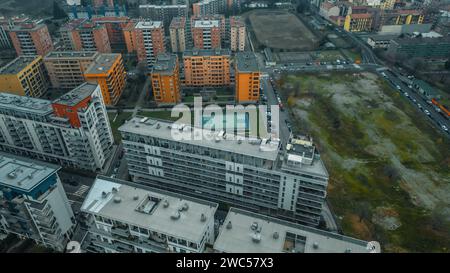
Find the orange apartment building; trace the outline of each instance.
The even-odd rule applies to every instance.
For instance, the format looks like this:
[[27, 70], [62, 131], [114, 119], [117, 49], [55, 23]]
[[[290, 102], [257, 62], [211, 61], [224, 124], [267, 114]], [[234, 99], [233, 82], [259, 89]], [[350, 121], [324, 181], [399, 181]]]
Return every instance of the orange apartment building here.
[[85, 19], [74, 19], [61, 27], [60, 32], [63, 43], [66, 50], [81, 51], [97, 51], [101, 53], [111, 53], [111, 47], [106, 26], [103, 24], [96, 23]]
[[22, 23], [16, 25], [11, 28], [9, 32], [10, 38], [18, 56], [23, 55], [31, 56], [34, 55], [39, 55], [44, 56], [53, 49], [53, 43], [47, 27], [43, 22], [29, 20]]
[[161, 53], [165, 53], [165, 39], [163, 23], [160, 21], [143, 21], [137, 23], [134, 28], [135, 43], [138, 61], [138, 62], [142, 63], [146, 63], [148, 68], [151, 69], [156, 59], [156, 56]]
[[204, 87], [213, 86], [223, 86], [230, 85], [230, 50], [228, 49], [200, 50], [195, 49], [191, 50], [186, 50], [183, 55], [185, 83], [186, 86]]
[[111, 49], [116, 50], [125, 50], [126, 46], [123, 29], [128, 26], [128, 24], [131, 20], [130, 18], [125, 16], [121, 17], [115, 16], [108, 16], [102, 17], [93, 18], [92, 23], [104, 25], [106, 29]]
[[177, 55], [164, 53], [157, 56], [156, 61], [152, 69], [150, 77], [151, 77], [152, 88], [154, 96], [155, 101], [159, 104], [175, 104], [181, 102], [180, 87], [179, 68], [179, 64]]
[[87, 82], [96, 83], [100, 86], [104, 102], [107, 105], [113, 105], [117, 104], [124, 89], [126, 84], [126, 73], [124, 68], [123, 59], [121, 54], [109, 53], [111, 54], [100, 54], [94, 62], [89, 66], [84, 75]]
[[260, 92], [259, 90], [260, 84], [260, 80], [261, 72], [260, 72], [255, 54], [251, 52], [238, 52], [235, 56], [235, 94], [236, 102], [241, 103], [254, 103], [258, 101]]
[[194, 48], [203, 49], [214, 49], [221, 48], [221, 35], [222, 37], [220, 22], [219, 20], [210, 20], [206, 19], [204, 20], [200, 19], [198, 20], [193, 20], [193, 24], [191, 25], [191, 29], [193, 44]]

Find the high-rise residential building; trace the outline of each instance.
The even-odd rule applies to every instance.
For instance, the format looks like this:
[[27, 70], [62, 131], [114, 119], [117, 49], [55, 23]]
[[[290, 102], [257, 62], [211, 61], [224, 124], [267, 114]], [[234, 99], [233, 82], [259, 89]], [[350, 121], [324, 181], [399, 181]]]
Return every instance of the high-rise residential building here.
[[236, 101], [240, 103], [254, 103], [258, 101], [260, 92], [259, 90], [260, 86], [260, 78], [261, 74], [255, 54], [252, 52], [240, 52], [235, 54], [235, 89]]
[[19, 96], [6, 93], [0, 93], [0, 150], [9, 153], [21, 155], [40, 160], [56, 163], [64, 167], [96, 171], [101, 171], [112, 150], [113, 138], [111, 129], [99, 85], [85, 83], [70, 91], [54, 101]]
[[184, 17], [174, 17], [170, 25], [170, 31], [169, 29], [170, 34], [171, 50], [175, 53], [180, 53], [185, 51], [186, 49], [187, 39], [186, 18]]
[[[219, 30], [220, 34], [221, 46], [223, 48], [229, 48], [229, 25], [228, 21], [225, 17], [224, 15], [216, 14], [215, 15], [193, 16], [190, 19], [190, 36], [192, 43], [192, 47], [195, 47], [194, 42], [194, 28], [197, 24], [198, 29], [202, 29], [202, 23], [207, 22], [205, 23], [212, 22], [217, 22], [216, 25], [218, 25]], [[199, 38], [200, 42], [203, 40]], [[200, 38], [202, 38], [201, 35]]]
[[193, 14], [195, 16], [202, 16], [220, 14], [224, 14], [227, 9], [227, 0], [202, 0], [200, 1], [192, 4]]
[[177, 55], [168, 53], [158, 55], [156, 62], [153, 67], [150, 75], [151, 79], [152, 88], [154, 99], [158, 104], [167, 103], [171, 104], [175, 104], [181, 102], [180, 85], [179, 68], [179, 64]]
[[53, 43], [47, 27], [42, 21], [36, 21], [28, 20], [24, 22], [13, 26], [10, 30], [9, 34], [13, 45], [15, 49], [18, 56], [23, 55], [39, 55], [43, 56], [53, 49]]
[[186, 3], [180, 4], [176, 3], [172, 4], [150, 5], [152, 4], [144, 5], [139, 5], [139, 9], [141, 17], [143, 17], [153, 21], [157, 21], [162, 22], [165, 30], [168, 30], [170, 25], [173, 18], [178, 17], [188, 17], [189, 13], [189, 7]]
[[233, 16], [229, 18], [230, 30], [230, 46], [231, 50], [235, 52], [238, 51], [244, 51], [246, 42], [246, 29], [245, 24], [242, 20], [241, 17], [235, 16]]
[[19, 16], [8, 18], [1, 16], [0, 19], [0, 48], [11, 48], [13, 47], [9, 33], [11, 28], [18, 24], [20, 24], [28, 20], [29, 20], [29, 18], [24, 16]]
[[183, 55], [185, 83], [186, 86], [196, 86], [200, 87], [217, 86], [224, 86], [230, 84], [230, 50], [226, 49], [202, 50], [192, 49], [194, 50], [186, 50]]
[[132, 181], [158, 188], [218, 202], [226, 205], [238, 207], [288, 220], [315, 226], [319, 224], [328, 183], [328, 173], [312, 141], [307, 138], [291, 138], [284, 149], [278, 139], [237, 138], [222, 131], [218, 132], [186, 125], [139, 117], [135, 117], [120, 127], [128, 168]]
[[47, 72], [41, 56], [20, 56], [9, 63], [0, 69], [0, 91], [15, 94], [22, 96], [37, 97], [41, 97], [48, 89], [49, 85]]
[[126, 74], [123, 62], [122, 54], [109, 53], [111, 54], [100, 54], [92, 63], [86, 70], [84, 74], [86, 81], [93, 83], [99, 84], [102, 94], [103, 99], [106, 105], [115, 105], [119, 100], [122, 93], [125, 88], [126, 82]]
[[106, 29], [110, 45], [112, 50], [119, 52], [126, 48], [125, 37], [124, 38], [123, 28], [127, 27], [129, 22], [131, 22], [131, 18], [124, 16], [121, 17], [117, 16], [108, 16], [106, 17], [101, 17], [93, 18], [92, 21], [94, 23], [104, 25]]
[[143, 21], [137, 23], [135, 27], [136, 45], [138, 61], [141, 62], [146, 63], [148, 68], [150, 69], [155, 61], [157, 55], [161, 53], [165, 53], [165, 41], [164, 28], [162, 22], [158, 21]]
[[137, 51], [136, 38], [136, 34], [135, 27], [137, 23], [136, 21], [132, 20], [126, 24], [122, 29], [123, 34], [126, 47], [128, 53], [132, 53]]
[[221, 40], [222, 33], [221, 32], [221, 26], [219, 20], [203, 20], [199, 19], [197, 20], [193, 20], [193, 24], [191, 25], [191, 29], [193, 44], [194, 48], [201, 49], [214, 49], [221, 48], [222, 41]]
[[125, 252], [150, 253], [174, 252], [185, 253], [201, 253], [206, 249], [205, 244], [214, 244], [214, 216], [219, 204], [174, 193], [135, 184], [125, 181], [99, 176], [95, 181], [81, 208], [88, 216], [89, 230], [83, 249], [88, 252], [119, 253]]
[[87, 69], [95, 60], [100, 54], [96, 51], [53, 51], [44, 56], [44, 63], [48, 73], [52, 87], [59, 89], [73, 89], [86, 81], [84, 75], [84, 74]]
[[214, 251], [222, 253], [368, 253], [372, 250], [368, 247], [369, 242], [314, 228], [294, 223], [236, 208], [230, 208], [223, 225], [214, 244]]
[[83, 51], [97, 51], [103, 53], [111, 53], [111, 47], [106, 26], [103, 24], [97, 23], [84, 19], [74, 19], [69, 22], [60, 28], [60, 32], [64, 46], [66, 50]]
[[26, 158], [0, 153], [0, 232], [10, 233], [18, 235], [19, 237], [32, 239], [37, 243], [60, 251], [64, 250], [67, 243], [73, 232], [75, 220], [72, 210], [57, 172], [61, 167], [46, 163], [32, 160]]

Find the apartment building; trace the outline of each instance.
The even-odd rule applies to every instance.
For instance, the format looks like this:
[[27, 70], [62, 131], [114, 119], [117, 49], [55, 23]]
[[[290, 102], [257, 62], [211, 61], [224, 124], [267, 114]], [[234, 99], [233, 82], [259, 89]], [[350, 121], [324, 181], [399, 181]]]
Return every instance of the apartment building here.
[[346, 31], [353, 32], [371, 32], [373, 28], [372, 23], [373, 25], [373, 14], [369, 13], [359, 13], [355, 14], [351, 13], [353, 14], [348, 14], [345, 18], [344, 24], [344, 28]]
[[171, 47], [173, 53], [181, 53], [185, 51], [186, 50], [187, 38], [186, 19], [185, 17], [175, 17], [172, 21], [169, 28]]
[[379, 13], [374, 28], [377, 30], [381, 30], [385, 27], [391, 26], [406, 25], [420, 25], [425, 23], [426, 16], [424, 14], [421, 10], [399, 9], [394, 10], [385, 10]]
[[179, 70], [179, 64], [177, 55], [173, 54], [165, 54], [167, 53], [158, 55], [155, 65], [153, 67], [150, 75], [151, 79], [152, 89], [155, 101], [159, 104], [175, 104], [180, 102], [181, 100]]
[[286, 221], [260, 214], [236, 208], [230, 208], [223, 225], [217, 238], [214, 245], [214, 251], [221, 253], [368, 253], [372, 250], [368, 247], [369, 242], [314, 228]]
[[0, 92], [6, 92], [22, 96], [35, 97], [40, 97], [47, 92], [49, 85], [47, 72], [41, 56], [20, 56], [9, 63], [0, 69]]
[[69, 22], [60, 28], [60, 32], [64, 46], [65, 50], [82, 51], [97, 51], [101, 53], [111, 53], [111, 47], [106, 26], [103, 24], [97, 23], [84, 19], [76, 19]]
[[239, 51], [243, 51], [245, 50], [246, 40], [246, 29], [245, 24], [239, 16], [233, 16], [229, 18], [230, 32], [230, 46], [232, 51], [234, 52]]
[[200, 50], [195, 49], [191, 50], [186, 50], [183, 55], [185, 86], [192, 86], [203, 87], [212, 86], [221, 86], [230, 85], [230, 50], [228, 49]]
[[260, 77], [261, 73], [258, 64], [255, 54], [252, 52], [238, 52], [235, 56], [235, 88], [236, 102], [241, 103], [256, 103], [259, 99]]
[[117, 253], [160, 253], [167, 252], [190, 253], [202, 253], [205, 249], [205, 244], [214, 244], [214, 217], [218, 204], [170, 192], [134, 184], [129, 182], [100, 176], [95, 181], [81, 208], [82, 211], [89, 215], [89, 232], [83, 248], [86, 252]]
[[84, 75], [87, 69], [95, 60], [100, 54], [96, 51], [53, 51], [44, 56], [44, 63], [48, 73], [52, 87], [60, 89], [73, 89], [86, 81]]
[[222, 14], [226, 12], [227, 8], [227, 1], [225, 0], [202, 0], [200, 1], [192, 4], [192, 8], [193, 16], [205, 16], [209, 15]]
[[122, 30], [126, 47], [128, 53], [134, 53], [137, 51], [136, 38], [136, 34], [135, 27], [137, 23], [136, 21], [132, 20], [125, 25]]
[[[215, 32], [220, 32], [221, 48], [230, 48], [229, 42], [230, 34], [229, 26], [229, 22], [224, 15], [214, 14], [216, 15], [194, 16], [190, 17], [190, 36], [192, 47], [199, 48], [195, 46], [194, 39], [196, 38], [194, 37], [195, 27], [202, 30], [203, 26], [202, 25], [206, 23], [206, 27], [209, 27], [205, 31], [209, 34], [211, 31], [212, 26], [208, 26], [208, 23], [214, 24]], [[202, 45], [203, 38], [201, 34], [198, 40], [198, 45]], [[217, 33], [214, 38], [217, 39]], [[208, 37], [212, 35], [208, 35], [207, 35], [207, 39]], [[201, 30], [200, 33], [204, 32]]]
[[108, 38], [110, 44], [111, 50], [115, 50], [115, 52], [120, 52], [126, 48], [125, 38], [124, 36], [123, 29], [128, 26], [128, 23], [132, 21], [129, 17], [123, 16], [122, 17], [118, 16], [107, 16], [94, 18], [92, 20], [93, 23], [103, 25], [105, 26]]
[[123, 62], [122, 54], [109, 53], [111, 54], [100, 54], [92, 63], [86, 70], [84, 74], [86, 81], [97, 84], [99, 85], [101, 90], [103, 99], [106, 105], [115, 105], [119, 100], [122, 93], [125, 88], [126, 82], [126, 74]]
[[[132, 181], [163, 189], [225, 204], [317, 227], [319, 222], [328, 182], [328, 174], [311, 140], [304, 138], [292, 138], [283, 150], [279, 139], [238, 138], [223, 131], [216, 132], [205, 129], [192, 127], [188, 125], [177, 124], [151, 119], [136, 117], [127, 122], [118, 129], [121, 133], [130, 175]], [[197, 140], [193, 136], [205, 136]]]
[[9, 34], [14, 47], [18, 56], [23, 55], [39, 55], [43, 56], [53, 49], [53, 43], [47, 27], [42, 21], [36, 21], [28, 20], [24, 22], [16, 25], [10, 28]]
[[172, 20], [176, 17], [188, 17], [189, 13], [189, 6], [185, 3], [182, 4], [176, 3], [172, 4], [164, 4], [158, 5], [148, 4], [139, 6], [139, 10], [141, 17], [148, 19], [152, 21], [157, 21], [161, 22], [165, 30], [168, 30]]
[[55, 163], [64, 167], [94, 171], [101, 171], [112, 150], [113, 138], [111, 129], [99, 85], [85, 83], [70, 91], [54, 101], [26, 97], [5, 93], [0, 93], [0, 151], [25, 156], [29, 158]]
[[139, 62], [142, 62], [147, 64], [148, 69], [152, 69], [151, 68], [156, 59], [156, 56], [161, 53], [165, 53], [165, 40], [164, 29], [163, 25], [161, 21], [145, 21], [141, 22], [138, 22], [135, 27], [135, 31], [137, 56]]
[[60, 167], [46, 163], [32, 160], [3, 153], [0, 153], [0, 232], [15, 234], [22, 238], [28, 238], [33, 240], [37, 243], [55, 249], [59, 251], [63, 251], [73, 231], [75, 223], [75, 218], [61, 182], [57, 173]]
[[27, 21], [30, 18], [23, 16], [17, 16], [9, 18], [2, 16], [1, 15], [0, 20], [0, 48], [11, 48], [13, 47], [9, 33], [10, 29], [16, 25]]
[[191, 26], [192, 32], [191, 30], [193, 43], [194, 48], [201, 49], [216, 49], [221, 48], [222, 43], [221, 38], [222, 35], [221, 30], [220, 21], [216, 20], [203, 20], [199, 19], [193, 21], [193, 25]]

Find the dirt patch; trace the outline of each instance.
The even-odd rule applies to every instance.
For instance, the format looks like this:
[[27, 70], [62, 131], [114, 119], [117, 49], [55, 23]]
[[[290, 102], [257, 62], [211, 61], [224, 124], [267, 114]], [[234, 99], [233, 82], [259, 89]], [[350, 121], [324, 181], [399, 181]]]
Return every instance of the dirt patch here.
[[400, 216], [398, 214], [394, 209], [390, 208], [383, 207], [379, 207], [377, 208], [376, 208], [372, 218], [372, 222], [381, 226], [385, 229], [388, 230], [392, 231], [398, 229], [401, 225], [401, 223], [398, 217]]

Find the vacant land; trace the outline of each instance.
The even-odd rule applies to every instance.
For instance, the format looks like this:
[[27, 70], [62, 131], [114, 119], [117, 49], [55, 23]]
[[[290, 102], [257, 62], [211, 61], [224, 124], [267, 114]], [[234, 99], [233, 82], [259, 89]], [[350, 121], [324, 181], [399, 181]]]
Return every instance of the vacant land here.
[[272, 48], [277, 49], [300, 50], [313, 50], [317, 47], [318, 39], [296, 16], [286, 11], [266, 10], [255, 10], [246, 15], [249, 19], [253, 30], [259, 43]]
[[368, 240], [379, 240], [385, 251], [396, 252], [410, 251], [417, 252], [450, 252], [450, 142], [430, 126], [423, 115], [417, 112], [409, 103], [377, 76], [371, 73], [353, 74], [336, 74], [285, 76], [280, 80], [290, 108], [296, 120], [296, 130], [313, 135], [330, 174], [329, 197], [332, 208], [337, 215], [344, 233]]
[[52, 16], [52, 11], [53, 0], [41, 0], [37, 1], [21, 0], [2, 0], [0, 3], [0, 13], [3, 15], [11, 16], [24, 13], [27, 15], [44, 16]]

